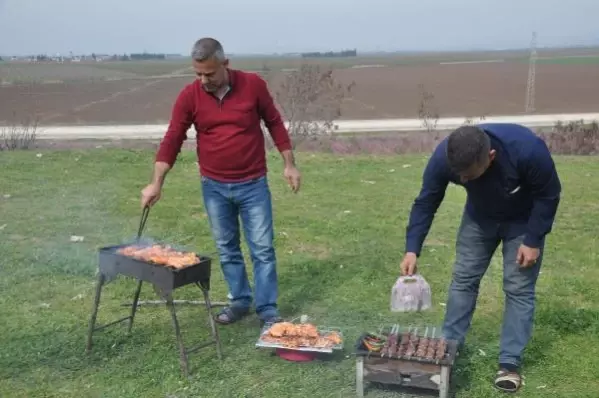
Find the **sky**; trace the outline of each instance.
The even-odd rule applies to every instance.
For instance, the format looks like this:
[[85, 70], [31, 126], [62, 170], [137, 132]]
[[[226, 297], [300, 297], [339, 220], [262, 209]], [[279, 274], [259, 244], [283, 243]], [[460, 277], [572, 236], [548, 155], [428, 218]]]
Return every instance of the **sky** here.
[[99, 0], [0, 0], [0, 55], [91, 53], [113, 53], [151, 52], [188, 54], [194, 41], [200, 37], [211, 36], [221, 41], [227, 53], [278, 53], [351, 49], [362, 51], [441, 51], [520, 48], [528, 47], [533, 30], [538, 32], [538, 46], [547, 47], [599, 44], [598, 0], [289, 0]]

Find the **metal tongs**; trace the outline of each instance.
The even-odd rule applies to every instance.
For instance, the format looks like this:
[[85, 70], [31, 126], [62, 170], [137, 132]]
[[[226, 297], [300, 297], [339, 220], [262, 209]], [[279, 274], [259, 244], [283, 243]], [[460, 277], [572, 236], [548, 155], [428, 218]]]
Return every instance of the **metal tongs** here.
[[139, 243], [149, 215], [150, 207], [148, 206], [144, 206], [141, 217], [137, 235], [136, 242]]

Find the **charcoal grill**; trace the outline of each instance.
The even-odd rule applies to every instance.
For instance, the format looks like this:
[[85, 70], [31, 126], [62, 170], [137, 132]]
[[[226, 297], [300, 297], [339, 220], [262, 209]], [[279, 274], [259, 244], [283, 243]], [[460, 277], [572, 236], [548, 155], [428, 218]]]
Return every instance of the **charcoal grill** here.
[[416, 350], [412, 355], [404, 349], [400, 349], [402, 335], [408, 333], [419, 339], [425, 337], [432, 341], [438, 342], [442, 340], [438, 335], [437, 328], [429, 327], [402, 327], [398, 324], [393, 326], [381, 328], [381, 334], [389, 339], [390, 335], [394, 334], [399, 336], [399, 340], [393, 352], [383, 352], [384, 348], [379, 352], [369, 351], [364, 343], [364, 339], [369, 333], [365, 333], [358, 338], [355, 348], [356, 362], [356, 390], [358, 398], [364, 397], [364, 390], [365, 382], [373, 382], [383, 384], [400, 386], [418, 390], [418, 389], [438, 391], [440, 398], [447, 398], [449, 394], [451, 372], [456, 358], [458, 343], [454, 340], [445, 340], [446, 347], [442, 356], [437, 358], [429, 359], [418, 355], [417, 345]]
[[[147, 217], [147, 207], [143, 213], [137, 241], [131, 243], [100, 248], [98, 253], [99, 257], [98, 275], [93, 306], [88, 329], [86, 351], [91, 353], [93, 333], [113, 325], [128, 321], [127, 333], [131, 332], [138, 305], [139, 298], [143, 282], [150, 283], [159, 297], [164, 300], [171, 316], [178, 346], [181, 370], [185, 377], [189, 375], [188, 355], [208, 346], [215, 345], [218, 359], [222, 359], [222, 351], [217, 326], [211, 311], [212, 307], [209, 294], [211, 271], [211, 257], [199, 255], [199, 263], [180, 269], [172, 269], [165, 266], [143, 261], [117, 253], [119, 249], [133, 244], [137, 245]], [[186, 348], [182, 338], [173, 300], [173, 290], [194, 283], [202, 292], [210, 326], [212, 339], [190, 348]], [[102, 290], [105, 285], [116, 279], [120, 275], [137, 279], [137, 285], [134, 295], [130, 315], [101, 326], [96, 326], [96, 322]], [[165, 244], [156, 242], [155, 244]]]

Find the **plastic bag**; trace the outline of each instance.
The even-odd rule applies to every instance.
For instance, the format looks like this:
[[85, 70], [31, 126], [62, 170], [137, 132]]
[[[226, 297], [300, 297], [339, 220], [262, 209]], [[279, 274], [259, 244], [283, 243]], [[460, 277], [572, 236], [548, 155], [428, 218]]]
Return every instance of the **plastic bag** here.
[[411, 276], [402, 276], [398, 278], [392, 289], [391, 296], [391, 311], [396, 312], [405, 312], [422, 311], [431, 308], [432, 304], [432, 300], [430, 286], [422, 276], [418, 274]]

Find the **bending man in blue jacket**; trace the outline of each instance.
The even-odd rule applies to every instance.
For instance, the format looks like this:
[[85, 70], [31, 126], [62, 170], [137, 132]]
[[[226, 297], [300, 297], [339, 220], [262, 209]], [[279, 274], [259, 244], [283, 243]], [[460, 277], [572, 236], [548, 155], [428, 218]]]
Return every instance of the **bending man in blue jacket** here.
[[402, 274], [410, 275], [416, 272], [418, 258], [436, 212], [443, 199], [448, 182], [463, 186], [468, 194], [457, 238], [455, 261], [443, 328], [444, 337], [463, 343], [475, 309], [480, 283], [498, 246], [502, 241], [505, 304], [500, 346], [499, 367], [494, 386], [504, 391], [517, 391], [521, 384], [520, 367], [523, 352], [531, 336], [535, 306], [535, 287], [541, 265], [545, 237], [551, 230], [560, 199], [561, 185], [551, 154], [543, 141], [527, 128], [514, 124], [481, 124], [476, 126], [462, 126], [452, 133], [437, 146], [424, 171], [422, 188], [412, 207], [406, 238], [406, 253], [401, 265]]

